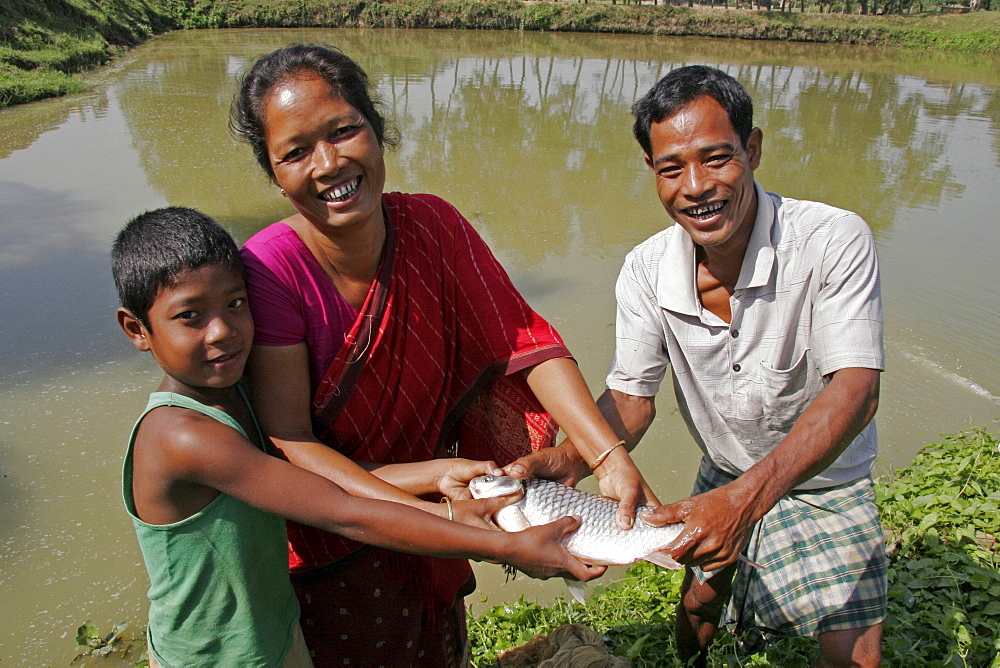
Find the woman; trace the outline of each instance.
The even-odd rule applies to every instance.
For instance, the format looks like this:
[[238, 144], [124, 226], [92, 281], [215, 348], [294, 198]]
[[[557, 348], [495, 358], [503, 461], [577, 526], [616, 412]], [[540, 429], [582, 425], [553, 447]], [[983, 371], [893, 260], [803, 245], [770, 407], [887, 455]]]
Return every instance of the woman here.
[[[575, 444], [547, 450], [537, 470], [572, 471], [571, 482], [596, 468], [604, 492], [622, 499], [625, 514], [634, 513], [635, 503], [656, 501], [614, 433], [600, 415], [579, 372], [557, 333], [526, 304], [478, 235], [452, 206], [431, 195], [384, 194], [386, 133], [384, 119], [371, 99], [366, 74], [345, 55], [319, 45], [294, 45], [261, 57], [243, 79], [233, 105], [232, 128], [250, 144], [259, 163], [296, 212], [253, 236], [242, 249], [257, 334], [249, 369], [255, 404], [264, 429], [289, 461], [332, 479], [352, 493], [416, 505], [469, 524], [489, 526], [478, 501], [469, 500], [465, 486], [470, 479], [551, 443], [559, 423]], [[467, 561], [414, 557], [373, 548], [305, 527], [289, 526], [290, 566], [303, 610], [303, 630], [318, 665], [350, 663], [354, 665], [462, 665], [465, 645], [464, 598], [475, 585]], [[417, 495], [442, 495], [446, 505], [419, 500]]]

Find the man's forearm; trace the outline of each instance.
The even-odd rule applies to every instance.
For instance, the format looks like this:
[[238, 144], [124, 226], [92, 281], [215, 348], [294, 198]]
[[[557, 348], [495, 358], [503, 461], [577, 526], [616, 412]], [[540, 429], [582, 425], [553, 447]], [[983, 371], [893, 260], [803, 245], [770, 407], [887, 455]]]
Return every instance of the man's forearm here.
[[770, 453], [747, 471], [734, 483], [742, 488], [750, 505], [754, 506], [753, 517], [758, 520], [783, 496], [796, 487], [820, 473], [830, 466], [872, 419], [877, 409], [879, 397], [879, 371], [859, 368], [846, 368], [834, 373], [829, 384], [821, 391], [803, 413], [783, 441]]
[[598, 407], [611, 427], [620, 438], [626, 441], [626, 446], [630, 451], [636, 446], [652, 423], [656, 412], [655, 408], [654, 397], [643, 397], [626, 394], [616, 390], [607, 389], [597, 400]]

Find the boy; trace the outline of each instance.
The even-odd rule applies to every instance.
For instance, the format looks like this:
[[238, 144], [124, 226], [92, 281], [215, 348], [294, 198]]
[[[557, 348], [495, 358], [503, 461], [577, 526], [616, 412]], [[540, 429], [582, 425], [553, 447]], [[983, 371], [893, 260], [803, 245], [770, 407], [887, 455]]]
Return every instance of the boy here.
[[288, 578], [284, 517], [370, 543], [417, 554], [504, 561], [535, 577], [567, 576], [587, 581], [604, 573], [602, 567], [587, 567], [568, 555], [559, 540], [579, 525], [574, 517], [516, 534], [473, 528], [401, 504], [353, 497], [331, 482], [270, 455], [240, 381], [254, 335], [238, 251], [230, 236], [213, 220], [191, 209], [168, 208], [144, 213], [129, 222], [114, 241], [111, 264], [122, 307], [117, 310], [118, 324], [139, 351], [149, 351], [166, 375], [133, 429], [124, 465], [123, 492], [126, 507], [132, 518], [151, 580], [148, 637], [151, 665], [312, 666], [298, 627], [299, 610]]

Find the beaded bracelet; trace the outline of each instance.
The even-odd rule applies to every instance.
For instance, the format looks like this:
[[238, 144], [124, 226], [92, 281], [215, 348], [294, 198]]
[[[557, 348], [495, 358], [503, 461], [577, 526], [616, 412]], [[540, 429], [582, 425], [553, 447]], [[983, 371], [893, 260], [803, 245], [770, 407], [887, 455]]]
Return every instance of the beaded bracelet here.
[[619, 441], [599, 455], [594, 461], [590, 468], [592, 471], [596, 470], [615, 449], [626, 444], [624, 440], [619, 440]]

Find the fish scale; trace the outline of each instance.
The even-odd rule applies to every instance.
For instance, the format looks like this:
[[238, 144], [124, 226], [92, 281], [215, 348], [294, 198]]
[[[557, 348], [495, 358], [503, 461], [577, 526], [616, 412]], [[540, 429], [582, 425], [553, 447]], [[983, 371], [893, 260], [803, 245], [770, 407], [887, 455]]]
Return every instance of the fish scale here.
[[665, 567], [679, 567], [666, 553], [658, 552], [676, 538], [684, 527], [682, 523], [658, 527], [651, 526], [637, 516], [632, 529], [624, 530], [618, 527], [615, 518], [618, 502], [614, 500], [543, 479], [533, 478], [524, 485], [518, 480], [504, 476], [487, 475], [476, 478], [469, 483], [473, 497], [507, 496], [524, 488], [524, 498], [502, 509], [496, 516], [497, 524], [507, 532], [524, 529], [524, 519], [528, 525], [534, 526], [548, 523], [568, 515], [579, 516], [582, 525], [566, 541], [567, 550], [585, 562], [592, 564], [623, 565], [644, 559]]

